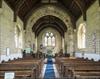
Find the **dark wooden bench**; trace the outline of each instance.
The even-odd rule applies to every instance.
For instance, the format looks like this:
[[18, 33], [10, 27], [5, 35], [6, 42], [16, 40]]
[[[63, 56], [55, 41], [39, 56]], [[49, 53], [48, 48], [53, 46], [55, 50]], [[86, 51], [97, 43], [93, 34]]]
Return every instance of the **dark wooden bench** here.
[[43, 59], [35, 59], [37, 58], [33, 59], [24, 59], [26, 58], [22, 59], [24, 58], [16, 60], [15, 60], [7, 62], [8, 63], [14, 63], [12, 64], [19, 63], [28, 63], [26, 64], [31, 63], [32, 63], [36, 65], [37, 66], [37, 70], [35, 71], [39, 71], [36, 73], [39, 74], [41, 73], [41, 70], [43, 66]]
[[69, 68], [72, 72], [72, 76], [75, 78], [80, 78], [78, 77], [82, 78], [84, 77], [85, 78], [96, 78], [96, 79], [100, 78], [100, 66], [78, 66], [80, 67], [75, 67], [72, 69], [73, 68]]
[[[68, 77], [69, 76], [73, 78], [73, 77], [77, 77], [78, 78], [79, 77], [81, 79], [81, 77], [85, 77], [82, 79], [88, 78], [88, 74], [91, 79], [95, 77], [95, 78], [99, 78], [100, 76], [99, 77], [100, 73], [100, 62], [95, 62], [90, 60], [84, 59], [70, 58], [59, 58], [57, 59], [58, 63], [58, 68], [62, 69], [60, 70], [62, 75], [62, 77], [66, 77], [67, 76]], [[83, 76], [82, 74], [83, 71]], [[89, 73], [90, 72], [92, 73]]]
[[[33, 73], [32, 72], [27, 70], [28, 71], [24, 70], [26, 71], [13, 71], [15, 74], [15, 78], [19, 79], [20, 78], [28, 78], [26, 77], [34, 78], [32, 77]], [[3, 78], [4, 78], [5, 71], [0, 71], [0, 77]], [[7, 72], [7, 71], [6, 70], [6, 72]]]
[[32, 60], [34, 59], [30, 60], [32, 59], [27, 60], [29, 59], [21, 59], [23, 60], [19, 59], [21, 60], [15, 60], [7, 62], [0, 64], [0, 78], [2, 78], [3, 77], [5, 72], [10, 71], [11, 71], [15, 72], [15, 76], [16, 78], [27, 77], [35, 78], [39, 78], [40, 71], [42, 62], [40, 61], [43, 61], [38, 59]]
[[[2, 74], [1, 72], [8, 72], [9, 71], [14, 72], [19, 72], [20, 76], [23, 76], [21, 77], [26, 76], [26, 77], [29, 76], [32, 78], [36, 78], [36, 66], [32, 64], [27, 63], [29, 64], [22, 64], [24, 63], [18, 64], [10, 64], [4, 63], [6, 64], [1, 64], [0, 66], [0, 74]], [[27, 73], [30, 71], [32, 73]], [[16, 73], [15, 76], [17, 76]], [[18, 74], [19, 73], [17, 73], [17, 74]], [[3, 74], [3, 75], [4, 75], [5, 74]]]

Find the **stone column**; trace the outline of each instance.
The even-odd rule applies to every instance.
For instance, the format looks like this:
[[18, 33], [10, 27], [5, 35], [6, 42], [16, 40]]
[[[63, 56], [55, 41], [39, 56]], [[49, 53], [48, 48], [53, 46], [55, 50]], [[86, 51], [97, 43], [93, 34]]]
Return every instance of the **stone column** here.
[[36, 53], [38, 48], [37, 43], [37, 36], [35, 39], [35, 51]]
[[74, 42], [73, 47], [73, 55], [74, 57], [76, 52], [77, 46], [77, 34], [76, 29], [74, 29], [73, 36], [73, 44]]
[[68, 28], [67, 37], [67, 52], [72, 56], [73, 56], [73, 52], [74, 51], [73, 48], [74, 50], [73, 46], [74, 44], [73, 40], [74, 40], [73, 36], [74, 32], [73, 34], [73, 28], [71, 27]]
[[1, 61], [1, 29], [2, 23], [1, 25], [2, 21], [2, 16], [3, 10], [4, 9], [0, 8], [0, 63]]
[[100, 21], [99, 23], [100, 19], [100, 6], [99, 4], [98, 11], [98, 16], [97, 14], [98, 18], [97, 16], [98, 20], [98, 28], [96, 32], [97, 39], [96, 42], [96, 53], [100, 54]]
[[74, 48], [74, 34], [72, 32], [69, 36], [70, 48], [69, 46], [70, 50], [70, 55], [73, 56]]
[[65, 53], [65, 37], [63, 38], [62, 36], [62, 43], [63, 53]]
[[67, 34], [66, 31], [64, 35], [65, 35], [64, 38], [65, 36], [64, 41], [65, 44], [64, 45], [65, 53], [67, 53]]

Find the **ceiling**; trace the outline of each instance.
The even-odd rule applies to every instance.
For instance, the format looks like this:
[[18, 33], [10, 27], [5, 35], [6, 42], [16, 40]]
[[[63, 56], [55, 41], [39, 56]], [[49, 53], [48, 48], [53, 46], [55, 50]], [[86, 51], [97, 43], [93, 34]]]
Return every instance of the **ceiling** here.
[[91, 4], [95, 1], [97, 0], [5, 0], [14, 11], [16, 11], [22, 20], [25, 20], [25, 17], [30, 13], [32, 9], [36, 9], [38, 7], [42, 5], [49, 4], [53, 4], [58, 5], [59, 3], [61, 7], [65, 7], [62, 9], [66, 8], [64, 9], [68, 10], [71, 15], [77, 20], [83, 12], [84, 14], [85, 12]]
[[34, 33], [35, 31], [35, 35], [38, 36], [41, 31], [45, 28], [51, 27], [52, 28], [56, 29], [61, 35], [62, 36], [64, 37], [64, 32], [68, 31], [67, 30], [67, 28], [64, 22], [58, 18], [54, 16], [48, 15], [46, 16], [44, 16], [41, 18], [33, 25], [32, 30]]
[[[77, 23], [76, 22], [81, 15], [83, 15], [83, 20], [86, 20], [86, 13], [87, 9], [97, 0], [5, 0], [10, 7], [11, 7], [14, 12], [15, 16], [14, 17], [14, 21], [16, 21], [16, 16], [19, 16], [22, 20], [24, 23], [25, 23], [32, 14], [32, 11], [44, 5], [50, 4], [59, 6], [63, 9], [66, 10], [71, 17], [72, 21], [73, 24]], [[40, 21], [39, 19], [38, 23], [43, 24], [41, 22], [45, 21], [43, 20]], [[73, 28], [75, 28], [75, 25], [74, 26]], [[60, 20], [61, 24], [62, 24], [62, 23]], [[44, 19], [43, 17], [42, 19]]]

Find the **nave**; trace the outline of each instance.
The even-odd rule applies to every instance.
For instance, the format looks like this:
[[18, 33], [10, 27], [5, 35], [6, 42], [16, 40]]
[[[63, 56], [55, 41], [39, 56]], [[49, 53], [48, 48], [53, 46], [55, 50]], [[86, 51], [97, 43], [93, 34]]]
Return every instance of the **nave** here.
[[[42, 59], [36, 58], [31, 57], [33, 56], [28, 56], [24, 58], [19, 59], [21, 58], [12, 61], [10, 60], [7, 62], [2, 62], [0, 65], [0, 79], [37, 79], [37, 78], [40, 79], [54, 79], [59, 77], [58, 72], [55, 65], [55, 59], [51, 57], [43, 59], [41, 58]], [[13, 75], [11, 78], [9, 74], [8, 77], [9, 78], [5, 77], [7, 73], [14, 73], [14, 77]]]
[[100, 79], [100, 0], [0, 0], [0, 79], [40, 79], [38, 78], [45, 79], [53, 79], [57, 78], [68, 79]]
[[[55, 57], [57, 58], [50, 57], [38, 59], [39, 58], [33, 58], [32, 56], [29, 56], [24, 58], [19, 59], [21, 58], [12, 61], [12, 60], [7, 61], [9, 62], [2, 62], [0, 65], [0, 79], [59, 79], [57, 78], [62, 79], [100, 79], [100, 61], [96, 61], [82, 58], [68, 57]], [[4, 74], [10, 73], [12, 73], [10, 72], [14, 73], [14, 76], [11, 77], [10, 75], [6, 75]]]

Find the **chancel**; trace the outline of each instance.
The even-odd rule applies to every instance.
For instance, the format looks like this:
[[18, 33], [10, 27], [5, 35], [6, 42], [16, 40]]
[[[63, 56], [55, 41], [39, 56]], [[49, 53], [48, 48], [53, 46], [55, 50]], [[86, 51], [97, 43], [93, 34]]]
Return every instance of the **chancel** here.
[[100, 0], [0, 0], [0, 79], [57, 79], [100, 79]]

